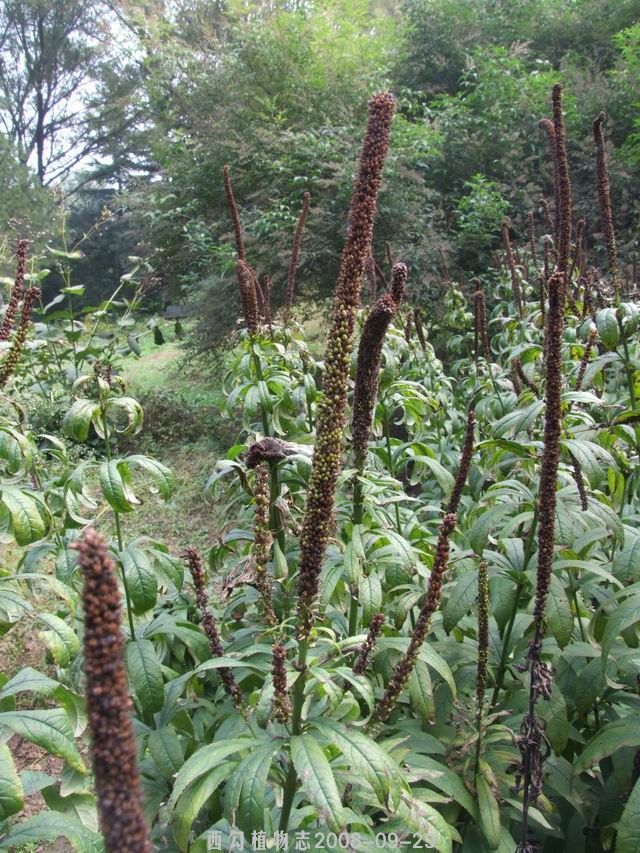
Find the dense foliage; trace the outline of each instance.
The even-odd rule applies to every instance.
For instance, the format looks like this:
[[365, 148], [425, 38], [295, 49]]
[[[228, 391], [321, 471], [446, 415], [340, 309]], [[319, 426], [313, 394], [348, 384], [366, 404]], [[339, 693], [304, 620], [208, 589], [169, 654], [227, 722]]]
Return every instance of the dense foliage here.
[[[0, 846], [10, 848], [63, 835], [82, 851], [243, 849], [289, 831], [291, 844], [389, 848], [416, 843], [428, 849], [476, 851], [636, 850], [638, 834], [640, 727], [637, 714], [640, 541], [637, 525], [639, 446], [640, 345], [637, 295], [619, 274], [600, 117], [594, 126], [600, 209], [610, 275], [600, 275], [573, 214], [560, 86], [553, 87], [553, 120], [558, 225], [513, 242], [491, 183], [472, 176], [457, 209], [466, 227], [500, 231], [505, 253], [495, 267], [482, 269], [472, 298], [453, 280], [446, 285], [437, 314], [411, 308], [415, 275], [392, 256], [376, 270], [371, 260], [372, 227], [393, 106], [387, 94], [372, 99], [323, 362], [312, 355], [294, 310], [272, 311], [269, 281], [256, 275], [251, 223], [238, 218], [229, 174], [226, 194], [234, 220], [242, 323], [227, 354], [220, 414], [240, 424], [238, 439], [216, 466], [207, 486], [224, 504], [225, 527], [204, 558], [186, 541], [181, 555], [144, 536], [126, 542], [120, 521], [143, 500], [168, 500], [175, 485], [168, 467], [129, 448], [142, 427], [142, 410], [119, 376], [119, 361], [138, 344], [129, 329], [143, 286], [136, 270], [123, 278], [122, 291], [88, 315], [74, 314], [73, 249], [58, 254], [66, 289], [25, 343], [38, 283], [26, 273], [24, 244], [2, 331], [0, 450], [0, 536], [20, 554], [17, 566], [0, 574], [0, 629], [6, 634], [24, 619], [38, 625], [51, 655], [50, 669], [27, 667], [0, 685]], [[5, 741], [15, 733], [63, 759], [62, 776], [17, 769]], [[58, 429], [41, 429], [42, 397], [66, 409]], [[39, 789], [49, 810], [17, 820], [26, 795]], [[384, 164], [383, 184], [399, 166], [392, 149]], [[438, 359], [428, 336], [447, 341], [446, 360]], [[100, 340], [107, 313], [119, 334]], [[49, 609], [37, 607], [34, 592], [48, 590]], [[92, 528], [115, 531], [108, 544]]]

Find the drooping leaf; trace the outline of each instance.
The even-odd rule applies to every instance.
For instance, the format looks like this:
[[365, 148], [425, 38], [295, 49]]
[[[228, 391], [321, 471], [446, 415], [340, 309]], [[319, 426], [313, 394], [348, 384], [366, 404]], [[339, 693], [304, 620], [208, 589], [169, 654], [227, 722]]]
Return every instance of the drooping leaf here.
[[298, 777], [303, 789], [317, 809], [320, 819], [333, 831], [338, 833], [345, 827], [345, 819], [340, 794], [330, 765], [321, 747], [311, 733], [292, 737], [290, 743], [291, 757]]

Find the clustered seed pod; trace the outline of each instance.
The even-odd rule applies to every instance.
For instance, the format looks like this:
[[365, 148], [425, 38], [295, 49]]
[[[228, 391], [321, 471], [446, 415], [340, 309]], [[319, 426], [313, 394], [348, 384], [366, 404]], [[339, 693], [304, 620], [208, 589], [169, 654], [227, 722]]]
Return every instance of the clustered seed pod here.
[[364, 467], [378, 389], [380, 365], [384, 339], [391, 323], [396, 314], [403, 295], [407, 278], [407, 268], [402, 262], [393, 267], [391, 291], [382, 295], [371, 309], [364, 324], [358, 350], [355, 384], [353, 401], [352, 434], [355, 467], [361, 472]]
[[592, 328], [589, 333], [586, 345], [580, 362], [576, 380], [575, 390], [577, 391], [581, 390], [587, 368], [591, 355], [591, 353], [597, 339], [597, 328]]
[[316, 425], [316, 439], [300, 541], [300, 552], [298, 582], [298, 630], [300, 639], [308, 635], [314, 620], [314, 611], [318, 594], [318, 582], [333, 516], [334, 495], [342, 458], [342, 438], [346, 409], [350, 358], [353, 341], [356, 315], [365, 268], [371, 253], [373, 225], [384, 160], [387, 153], [394, 102], [392, 95], [385, 92], [374, 96], [369, 103], [369, 119], [349, 216], [348, 234], [341, 262], [332, 320], [324, 362], [323, 392], [317, 406]]
[[476, 362], [480, 354], [480, 344], [482, 345], [482, 349], [485, 360], [490, 364], [492, 357], [488, 335], [487, 327], [486, 306], [484, 292], [479, 289], [474, 292], [474, 314], [475, 348]]
[[511, 361], [512, 367], [520, 382], [530, 390], [537, 396], [539, 396], [540, 392], [539, 386], [532, 380], [528, 377], [523, 368], [522, 362], [519, 357], [514, 357]]
[[470, 409], [467, 416], [464, 443], [460, 462], [451, 495], [446, 510], [447, 514], [453, 514], [457, 513], [461, 496], [467, 479], [470, 467], [474, 446], [475, 411]]
[[620, 281], [617, 257], [616, 239], [610, 195], [610, 190], [603, 127], [607, 115], [602, 111], [593, 122], [593, 131], [596, 148], [596, 165], [598, 198], [609, 267], [616, 300], [618, 303], [620, 296]]
[[91, 752], [101, 829], [108, 853], [151, 853], [152, 849], [142, 807], [142, 792], [137, 763], [137, 750], [131, 716], [132, 706], [123, 658], [124, 641], [121, 629], [121, 599], [115, 572], [115, 566], [109, 555], [107, 544], [101, 535], [90, 527], [74, 546], [79, 554], [78, 562], [83, 576], [84, 644], [84, 669], [86, 677], [86, 699], [91, 745]]
[[255, 468], [263, 462], [277, 462], [296, 453], [302, 447], [273, 437], [266, 437], [250, 445], [243, 455], [246, 466], [251, 469]]
[[282, 724], [286, 724], [290, 719], [292, 710], [292, 706], [287, 687], [286, 660], [286, 650], [282, 644], [277, 644], [272, 647], [272, 672], [274, 691], [274, 699], [273, 704], [274, 714], [277, 720]]
[[285, 299], [285, 312], [289, 312], [293, 305], [295, 290], [295, 280], [299, 259], [300, 250], [303, 232], [310, 208], [311, 196], [310, 192], [305, 192], [303, 196], [303, 207], [297, 225], [293, 243], [290, 264], [288, 272], [286, 296]]
[[5, 386], [15, 369], [21, 356], [31, 322], [33, 309], [35, 301], [40, 296], [41, 292], [38, 287], [33, 286], [28, 288], [23, 300], [19, 324], [17, 329], [10, 349], [4, 360], [0, 369], [0, 388]]
[[243, 260], [239, 260], [236, 266], [236, 271], [239, 287], [245, 322], [248, 330], [251, 335], [257, 334], [258, 326], [259, 313], [258, 308], [258, 300], [255, 275], [249, 266]]
[[427, 635], [431, 622], [432, 615], [436, 612], [440, 603], [443, 581], [447, 569], [449, 552], [449, 538], [455, 527], [456, 521], [456, 514], [446, 514], [441, 523], [434, 564], [429, 577], [427, 592], [406, 653], [394, 668], [382, 699], [376, 704], [372, 716], [372, 722], [381, 723], [388, 719], [409, 679], [417, 661], [420, 649]]
[[273, 596], [271, 580], [267, 571], [267, 567], [272, 540], [272, 536], [269, 527], [269, 472], [265, 465], [261, 464], [254, 469], [256, 474], [254, 488], [255, 511], [253, 528], [254, 532], [254, 550], [256, 573], [256, 584], [261, 595], [264, 620], [269, 627], [273, 627], [278, 623], [273, 607]]
[[[554, 204], [555, 223], [551, 232], [553, 236], [554, 240], [558, 241], [560, 221], [559, 177], [559, 170], [556, 137], [556, 132], [554, 124], [550, 119], [544, 118], [539, 121], [539, 126], [546, 131], [548, 140], [549, 150], [553, 168]], [[548, 203], [541, 199], [541, 203], [545, 206], [545, 215], [550, 227], [551, 225]]]
[[427, 352], [427, 342], [420, 310], [417, 308], [413, 308], [413, 318], [417, 337], [424, 354]]
[[[214, 657], [224, 657], [224, 651], [215, 619], [208, 606], [208, 595], [205, 589], [205, 577], [201, 559], [197, 550], [193, 548], [187, 548], [182, 555], [191, 574], [196, 592], [196, 601], [204, 631], [208, 639], [211, 652]], [[221, 667], [218, 671], [225, 690], [232, 699], [236, 707], [240, 708], [243, 700], [242, 692], [234, 677], [232, 670], [227, 667]]]
[[352, 670], [354, 674], [364, 674], [382, 628], [385, 621], [385, 617], [383, 613], [377, 613], [372, 616], [367, 636], [364, 642], [361, 646]]
[[522, 295], [518, 273], [516, 267], [516, 263], [509, 236], [509, 227], [507, 222], [503, 220], [502, 227], [502, 238], [506, 256], [507, 263], [510, 273], [514, 302], [519, 316], [522, 317], [523, 310]]
[[476, 694], [478, 722], [481, 723], [487, 677], [489, 638], [489, 598], [488, 565], [486, 560], [481, 560], [478, 571], [478, 658], [476, 684]]
[[235, 236], [236, 248], [239, 260], [245, 261], [245, 252], [243, 236], [236, 202], [230, 177], [230, 170], [229, 165], [225, 165], [223, 169], [223, 178], [227, 201], [232, 221]]
[[18, 244], [17, 251], [17, 267], [15, 280], [9, 298], [0, 330], [0, 341], [8, 341], [16, 319], [19, 303], [23, 293], [24, 285], [24, 279], [26, 271], [26, 262], [28, 243], [27, 239], [21, 239]]

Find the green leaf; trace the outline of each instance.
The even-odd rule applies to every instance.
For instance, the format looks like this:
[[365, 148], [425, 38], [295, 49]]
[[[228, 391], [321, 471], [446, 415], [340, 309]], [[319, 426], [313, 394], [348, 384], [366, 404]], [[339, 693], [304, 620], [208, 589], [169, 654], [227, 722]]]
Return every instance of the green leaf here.
[[425, 723], [433, 723], [435, 715], [435, 707], [431, 679], [429, 670], [427, 666], [421, 659], [417, 660], [408, 682], [408, 691], [412, 706]]
[[25, 492], [14, 487], [4, 486], [2, 490], [2, 500], [9, 512], [13, 534], [18, 545], [24, 546], [43, 538], [47, 527], [39, 509], [37, 502]]
[[101, 487], [105, 498], [113, 509], [120, 512], [133, 512], [133, 503], [140, 503], [133, 493], [129, 485], [130, 481], [130, 474], [127, 465], [121, 460], [114, 460], [101, 463], [98, 473]]
[[443, 625], [445, 630], [448, 634], [472, 607], [477, 597], [477, 570], [468, 569], [445, 591], [445, 602], [443, 610]]
[[318, 810], [320, 820], [335, 832], [339, 833], [345, 826], [345, 819], [340, 794], [330, 765], [321, 747], [312, 735], [305, 734], [292, 737], [290, 742], [291, 756], [297, 775], [306, 794]]
[[127, 456], [125, 461], [130, 465], [135, 465], [145, 470], [151, 474], [162, 498], [166, 500], [170, 498], [175, 488], [175, 478], [171, 470], [166, 466], [152, 458], [140, 455]]
[[143, 639], [129, 642], [126, 647], [126, 657], [127, 669], [131, 688], [146, 719], [150, 719], [154, 713], [162, 708], [164, 695], [162, 672], [153, 644], [150, 640]]
[[24, 796], [22, 783], [15, 767], [9, 747], [4, 743], [0, 743], [0, 822], [22, 810], [24, 803]]
[[270, 744], [260, 746], [240, 762], [227, 782], [225, 790], [225, 811], [230, 823], [238, 826], [247, 833], [264, 828], [265, 818], [264, 812], [267, 781], [273, 759], [278, 751], [278, 747]]
[[614, 349], [619, 340], [619, 327], [615, 309], [611, 308], [600, 309], [596, 314], [596, 325], [599, 337], [606, 348], [610, 350]]
[[176, 806], [172, 825], [176, 841], [180, 851], [188, 851], [192, 826], [200, 811], [214, 792], [230, 775], [238, 763], [233, 761], [223, 763], [214, 769], [196, 783], [190, 786], [187, 790], [179, 799]]
[[485, 837], [491, 849], [495, 850], [499, 847], [500, 841], [500, 814], [499, 805], [492, 788], [482, 773], [478, 773], [475, 779], [479, 810], [479, 823]]
[[363, 607], [363, 625], [368, 626], [373, 615], [381, 610], [383, 601], [382, 586], [380, 578], [377, 572], [372, 571], [369, 575], [362, 578], [358, 592], [358, 596]]
[[404, 783], [401, 769], [391, 757], [377, 744], [363, 733], [326, 721], [314, 721], [311, 725], [325, 736], [328, 742], [336, 746], [342, 753], [352, 773], [356, 776], [362, 776], [372, 787], [380, 802], [387, 803], [389, 798], [397, 800]]
[[179, 771], [176, 777], [170, 799], [167, 806], [169, 815], [174, 811], [177, 801], [187, 788], [204, 775], [215, 769], [221, 762], [225, 758], [233, 753], [239, 752], [254, 747], [257, 741], [252, 737], [241, 737], [212, 743], [197, 750], [186, 762]]
[[616, 853], [640, 853], [640, 780], [637, 780], [635, 785], [628, 799], [617, 827]]
[[550, 578], [550, 584], [545, 613], [549, 627], [560, 647], [564, 648], [571, 639], [573, 631], [573, 617], [569, 601], [562, 583], [553, 573]]
[[632, 583], [640, 580], [640, 536], [627, 531], [625, 535], [625, 541], [622, 550], [615, 553], [612, 566], [613, 573], [617, 579], [625, 583]]
[[100, 834], [71, 819], [66, 815], [48, 811], [43, 811], [20, 823], [14, 824], [3, 838], [3, 844], [8, 849], [21, 849], [33, 844], [45, 841], [53, 841], [60, 837], [68, 839], [79, 853], [104, 853], [104, 843]]
[[62, 667], [67, 666], [75, 657], [78, 653], [80, 648], [80, 640], [75, 631], [63, 620], [52, 614], [44, 613], [37, 616], [50, 630], [39, 632], [41, 637], [49, 650], [56, 664]]
[[490, 536], [504, 516], [513, 510], [513, 506], [506, 503], [497, 505], [489, 510], [485, 510], [476, 520], [468, 535], [470, 546], [477, 555], [482, 556], [484, 550], [487, 545]]
[[80, 442], [86, 441], [88, 436], [90, 427], [93, 420], [100, 411], [100, 404], [96, 401], [84, 399], [79, 399], [74, 402], [69, 410], [65, 415], [62, 424], [62, 429], [65, 435]]
[[9, 696], [12, 696], [22, 692], [32, 692], [38, 695], [47, 697], [53, 695], [62, 686], [58, 682], [30, 667], [26, 667], [19, 672], [4, 685], [0, 691], [0, 700]]
[[146, 552], [131, 544], [119, 554], [134, 612], [139, 615], [153, 608], [156, 604], [158, 588], [157, 578]]
[[86, 772], [84, 764], [75, 744], [73, 734], [66, 713], [60, 709], [48, 709], [46, 710], [24, 710], [0, 713], [0, 726], [4, 726], [54, 755], [60, 756], [72, 767], [81, 772]]
[[184, 763], [184, 753], [176, 730], [170, 726], [166, 726], [154, 731], [149, 734], [148, 743], [149, 751], [156, 767], [164, 778], [171, 779], [176, 775]]
[[640, 719], [628, 717], [606, 724], [587, 745], [575, 761], [573, 771], [575, 775], [583, 772], [606, 757], [625, 747], [640, 747]]

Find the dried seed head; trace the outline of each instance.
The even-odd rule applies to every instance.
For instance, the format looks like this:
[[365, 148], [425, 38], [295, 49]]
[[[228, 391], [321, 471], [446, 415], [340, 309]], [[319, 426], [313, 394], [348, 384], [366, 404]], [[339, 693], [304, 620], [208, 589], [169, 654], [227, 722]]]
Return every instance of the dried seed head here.
[[296, 453], [300, 447], [273, 437], [266, 437], [250, 445], [243, 455], [245, 463], [248, 468], [252, 469], [264, 462], [277, 462]]
[[478, 576], [478, 657], [476, 687], [476, 694], [478, 721], [482, 721], [483, 704], [486, 686], [488, 662], [489, 634], [489, 598], [488, 565], [486, 561], [482, 560], [479, 565]]
[[91, 753], [101, 828], [108, 853], [151, 853], [152, 849], [142, 807], [142, 792], [137, 763], [137, 750], [131, 717], [132, 705], [123, 658], [124, 641], [121, 629], [121, 598], [116, 577], [114, 564], [109, 555], [107, 544], [101, 535], [89, 527], [74, 546], [79, 553], [78, 561], [83, 577], [84, 641], [84, 667], [86, 678], [86, 698], [91, 744]]

